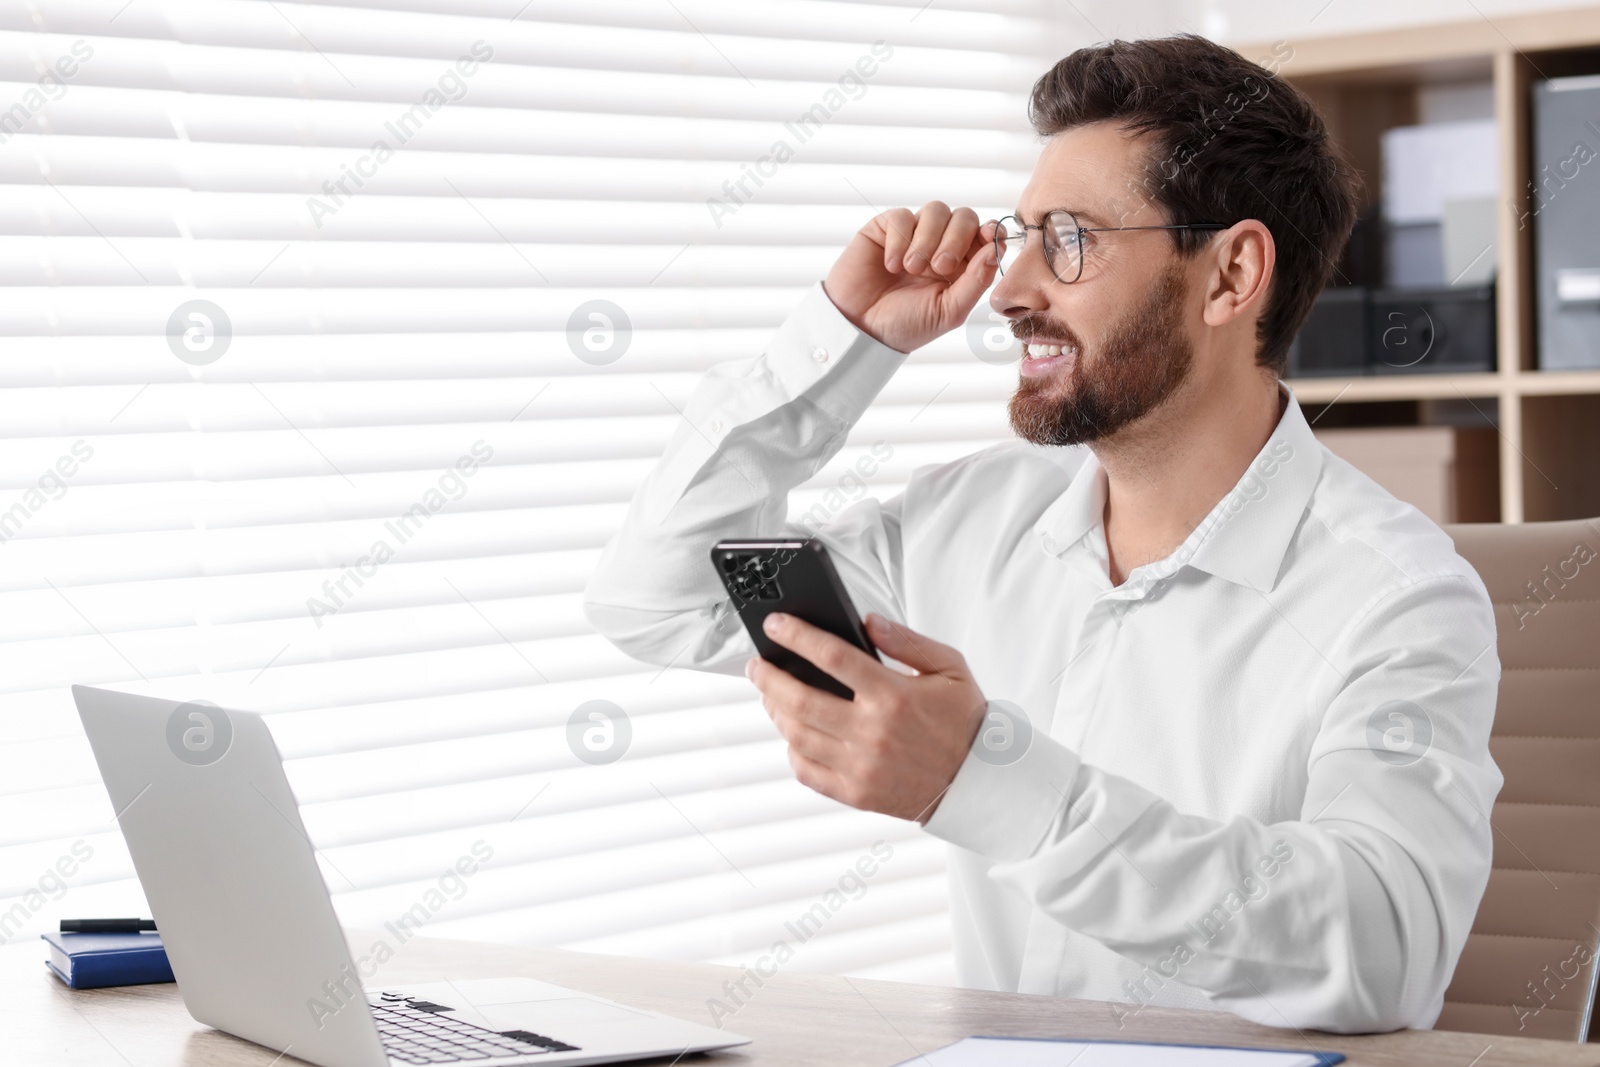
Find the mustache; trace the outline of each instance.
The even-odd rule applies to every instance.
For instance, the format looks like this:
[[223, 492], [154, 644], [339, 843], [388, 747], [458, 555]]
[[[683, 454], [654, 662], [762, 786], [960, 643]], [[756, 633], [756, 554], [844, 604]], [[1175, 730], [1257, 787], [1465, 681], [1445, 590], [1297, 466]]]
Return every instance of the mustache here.
[[1010, 328], [1016, 339], [1025, 341], [1029, 336], [1040, 336], [1066, 340], [1081, 353], [1085, 351], [1081, 339], [1074, 331], [1041, 312], [1031, 312], [1012, 321]]

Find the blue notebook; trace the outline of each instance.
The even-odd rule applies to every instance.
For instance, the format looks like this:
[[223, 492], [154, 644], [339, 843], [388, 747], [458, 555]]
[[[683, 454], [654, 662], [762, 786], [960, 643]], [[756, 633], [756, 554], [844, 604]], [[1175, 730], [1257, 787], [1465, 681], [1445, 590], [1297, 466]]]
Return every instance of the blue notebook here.
[[159, 933], [66, 933], [51, 931], [40, 936], [50, 944], [50, 956], [46, 963], [56, 975], [71, 988], [82, 989], [138, 984], [171, 982], [175, 981]]
[[904, 1062], [901, 1067], [1055, 1067], [1070, 1064], [1082, 1057], [1086, 1067], [1092, 1062], [1095, 1067], [1322, 1067], [1344, 1061], [1343, 1054], [1313, 1050], [1266, 1050], [1211, 1046], [1060, 1039], [971, 1037]]

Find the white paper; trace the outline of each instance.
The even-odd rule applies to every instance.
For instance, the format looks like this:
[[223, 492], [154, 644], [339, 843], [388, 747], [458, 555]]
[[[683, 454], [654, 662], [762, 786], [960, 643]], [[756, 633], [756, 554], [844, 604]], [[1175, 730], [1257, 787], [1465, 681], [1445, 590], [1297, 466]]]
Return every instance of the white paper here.
[[1321, 1056], [1307, 1052], [1195, 1047], [1191, 1046], [973, 1037], [905, 1061], [898, 1067], [1312, 1067], [1325, 1062]]
[[1444, 214], [1442, 230], [1443, 256], [1446, 281], [1455, 286], [1475, 286], [1487, 284], [1495, 278], [1498, 266], [1498, 201], [1492, 198], [1477, 198], [1468, 200], [1446, 200], [1443, 207]]
[[1392, 128], [1382, 135], [1383, 177], [1383, 216], [1395, 225], [1442, 221], [1445, 201], [1498, 197], [1498, 133], [1493, 119]]

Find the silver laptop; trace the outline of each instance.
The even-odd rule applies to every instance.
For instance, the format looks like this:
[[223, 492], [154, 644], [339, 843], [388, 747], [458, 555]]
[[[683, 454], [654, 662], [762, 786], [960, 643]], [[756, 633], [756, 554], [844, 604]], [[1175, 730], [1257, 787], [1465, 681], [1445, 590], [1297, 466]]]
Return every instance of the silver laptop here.
[[[260, 715], [75, 685], [71, 690], [187, 1008], [195, 1020], [291, 1056], [329, 1067], [385, 1067], [392, 1064], [591, 1064], [700, 1052], [747, 1044], [749, 1038], [641, 1010], [529, 978], [486, 978], [367, 990], [341, 930], [274, 742]], [[364, 956], [366, 972], [378, 969]]]

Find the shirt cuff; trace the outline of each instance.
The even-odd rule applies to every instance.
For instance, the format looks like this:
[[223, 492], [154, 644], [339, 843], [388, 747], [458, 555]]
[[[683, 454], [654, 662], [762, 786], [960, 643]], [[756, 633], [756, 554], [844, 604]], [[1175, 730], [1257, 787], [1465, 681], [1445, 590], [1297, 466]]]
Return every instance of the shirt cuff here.
[[982, 749], [982, 729], [940, 802], [924, 828], [929, 833], [959, 847], [1000, 862], [1014, 862], [1033, 856], [1044, 842], [1072, 795], [1081, 764], [1080, 756], [1048, 736], [1034, 734], [1021, 757], [1004, 765], [994, 762]]
[[862, 358], [890, 360], [897, 366], [905, 355], [883, 345], [851, 323], [834, 305], [819, 280], [810, 287], [803, 298], [775, 332], [762, 355], [789, 398], [798, 398], [832, 370], [853, 360]]

